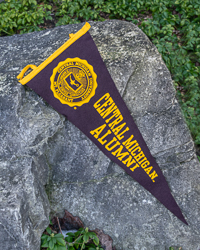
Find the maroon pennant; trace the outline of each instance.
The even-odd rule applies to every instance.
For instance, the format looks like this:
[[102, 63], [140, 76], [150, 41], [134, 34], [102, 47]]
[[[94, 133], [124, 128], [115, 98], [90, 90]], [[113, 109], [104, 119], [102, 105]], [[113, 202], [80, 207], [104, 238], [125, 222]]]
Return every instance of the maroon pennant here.
[[[20, 83], [28, 85], [32, 89], [53, 107], [56, 111], [65, 116], [98, 146], [99, 149], [114, 162], [116, 163], [153, 195], [168, 209], [183, 222], [187, 224], [178, 205], [171, 194], [169, 187], [158, 165], [152, 156], [141, 134], [133, 120], [127, 107], [120, 95], [102, 59], [92, 38], [88, 31], [91, 26], [87, 23], [75, 34], [70, 34], [70, 39], [41, 64], [37, 67], [34, 65], [27, 65], [18, 76]], [[32, 68], [31, 72], [23, 78], [24, 74], [28, 68]]]

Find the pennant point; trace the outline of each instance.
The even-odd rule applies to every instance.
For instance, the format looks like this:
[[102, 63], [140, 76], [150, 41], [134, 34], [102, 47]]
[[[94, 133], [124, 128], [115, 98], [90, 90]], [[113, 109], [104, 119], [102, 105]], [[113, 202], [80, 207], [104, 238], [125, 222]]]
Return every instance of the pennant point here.
[[179, 218], [182, 222], [188, 226], [188, 224], [184, 217], [182, 215], [182, 218]]

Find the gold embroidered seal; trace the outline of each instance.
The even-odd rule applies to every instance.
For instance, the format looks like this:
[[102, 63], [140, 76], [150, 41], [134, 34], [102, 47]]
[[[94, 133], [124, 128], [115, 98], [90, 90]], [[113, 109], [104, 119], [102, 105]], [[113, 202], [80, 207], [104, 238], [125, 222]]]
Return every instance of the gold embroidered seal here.
[[89, 102], [91, 98], [95, 95], [95, 91], [97, 87], [97, 76], [92, 67], [86, 60], [81, 59], [77, 57], [75, 58], [69, 58], [64, 61], [60, 62], [56, 68], [54, 68], [53, 73], [50, 79], [51, 83], [51, 90], [53, 91], [54, 97], [58, 99], [62, 104], [66, 104], [76, 109], [76, 106], [81, 106], [84, 104]]

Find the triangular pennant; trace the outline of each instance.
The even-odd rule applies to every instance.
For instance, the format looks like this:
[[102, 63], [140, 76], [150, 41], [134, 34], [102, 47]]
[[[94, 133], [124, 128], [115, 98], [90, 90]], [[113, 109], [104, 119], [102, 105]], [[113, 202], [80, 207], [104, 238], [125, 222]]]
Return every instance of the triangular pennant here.
[[[142, 136], [133, 120], [127, 107], [120, 95], [102, 59], [92, 38], [88, 31], [90, 26], [87, 22], [83, 28], [75, 34], [70, 34], [70, 39], [39, 66], [29, 65], [19, 74], [20, 83], [27, 85], [48, 102], [54, 109], [65, 116], [96, 144], [111, 160], [119, 165], [130, 175], [154, 196], [168, 209], [183, 222], [187, 224], [176, 202], [172, 196], [167, 183], [159, 167], [150, 152]], [[28, 75], [23, 78], [25, 72], [30, 66], [33, 70]]]

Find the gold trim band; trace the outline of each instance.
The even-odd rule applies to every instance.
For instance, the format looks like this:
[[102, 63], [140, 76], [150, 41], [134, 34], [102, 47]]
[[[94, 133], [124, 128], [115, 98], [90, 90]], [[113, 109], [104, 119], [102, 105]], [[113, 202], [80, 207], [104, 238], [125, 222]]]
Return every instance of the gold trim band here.
[[[84, 26], [76, 33], [72, 35], [71, 33], [70, 35], [70, 39], [67, 41], [51, 55], [42, 63], [37, 67], [36, 67], [26, 76], [22, 79], [20, 79], [22, 75], [21, 73], [16, 77], [21, 80], [18, 81], [23, 85], [24, 85], [34, 77], [43, 69], [58, 56], [66, 49], [83, 35], [91, 28], [90, 24], [86, 22]], [[24, 70], [26, 67], [28, 70], [27, 66], [21, 71], [24, 73], [25, 73]]]

